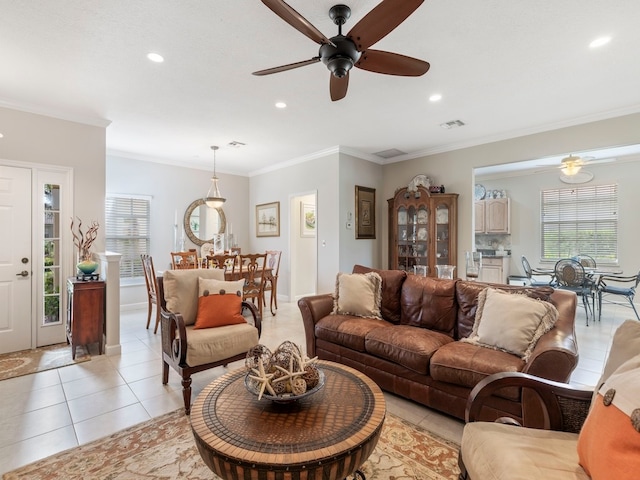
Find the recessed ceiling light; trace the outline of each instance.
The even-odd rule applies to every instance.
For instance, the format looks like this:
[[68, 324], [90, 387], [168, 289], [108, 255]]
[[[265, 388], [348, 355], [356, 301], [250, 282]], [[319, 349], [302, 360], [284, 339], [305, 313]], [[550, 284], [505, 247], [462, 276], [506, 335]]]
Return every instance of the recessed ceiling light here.
[[276, 102], [275, 106], [277, 107], [275, 108], [283, 109], [287, 107], [286, 103], [282, 102]]
[[612, 37], [608, 36], [603, 36], [597, 38], [592, 41], [589, 45], [590, 48], [597, 48], [602, 46], [610, 42]]
[[147, 58], [153, 62], [157, 63], [161, 63], [164, 62], [164, 58], [160, 54], [154, 53], [153, 52], [148, 54], [147, 53]]
[[441, 100], [442, 96], [441, 94], [437, 93], [438, 94], [434, 94], [429, 97], [429, 101], [433, 102], [437, 102], [437, 101]]

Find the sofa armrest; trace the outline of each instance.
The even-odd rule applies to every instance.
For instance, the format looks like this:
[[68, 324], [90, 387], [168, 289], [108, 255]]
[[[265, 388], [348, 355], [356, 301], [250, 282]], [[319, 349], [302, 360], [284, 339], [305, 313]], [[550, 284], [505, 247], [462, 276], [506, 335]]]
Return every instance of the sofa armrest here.
[[301, 312], [305, 333], [307, 354], [310, 358], [316, 356], [315, 347], [315, 324], [321, 319], [330, 314], [333, 310], [333, 303], [334, 301], [332, 293], [312, 296], [304, 297], [298, 301], [298, 306]]
[[498, 390], [507, 387], [518, 387], [523, 388], [523, 396], [527, 390], [535, 393], [531, 397], [536, 398], [539, 404], [537, 408], [543, 412], [543, 425], [539, 425], [537, 420], [534, 425], [528, 424], [526, 407], [523, 403], [522, 425], [526, 427], [533, 426], [550, 430], [557, 430], [578, 433], [587, 415], [593, 394], [592, 390], [579, 389], [568, 384], [553, 381], [518, 372], [503, 372], [489, 376], [477, 384], [471, 392], [468, 398], [465, 411], [465, 422], [472, 422], [478, 420], [485, 400]]

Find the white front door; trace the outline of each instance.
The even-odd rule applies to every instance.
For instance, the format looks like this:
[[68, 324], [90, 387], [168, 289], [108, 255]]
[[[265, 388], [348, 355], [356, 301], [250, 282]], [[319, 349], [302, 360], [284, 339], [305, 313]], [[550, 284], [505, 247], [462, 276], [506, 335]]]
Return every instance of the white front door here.
[[12, 352], [32, 348], [32, 279], [33, 271], [31, 246], [32, 242], [31, 230], [32, 222], [32, 188], [31, 169], [5, 166], [0, 166], [0, 353]]

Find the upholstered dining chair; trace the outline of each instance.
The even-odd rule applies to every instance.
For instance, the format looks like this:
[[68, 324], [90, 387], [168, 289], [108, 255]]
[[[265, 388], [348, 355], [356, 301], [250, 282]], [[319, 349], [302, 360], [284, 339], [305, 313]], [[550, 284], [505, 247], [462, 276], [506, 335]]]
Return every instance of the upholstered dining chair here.
[[270, 300], [270, 310], [273, 316], [275, 315], [274, 306], [276, 311], [278, 307], [277, 302], [277, 285], [279, 268], [282, 251], [276, 250], [266, 250], [267, 260], [267, 267], [271, 270], [265, 273], [265, 283], [264, 287], [265, 297], [263, 300], [264, 306], [266, 306], [266, 292], [271, 291]]
[[[595, 285], [593, 281], [585, 272], [584, 268], [580, 262], [570, 258], [559, 260], [555, 266], [555, 276], [558, 283], [556, 288], [573, 291], [577, 296], [582, 298], [583, 304], [586, 314], [586, 324], [589, 325], [589, 316], [595, 319]], [[591, 305], [588, 301], [591, 300]]]
[[148, 299], [148, 316], [146, 325], [146, 329], [149, 329], [153, 305], [156, 305], [156, 318], [154, 330], [154, 335], [157, 331], [160, 321], [160, 307], [158, 303], [158, 287], [156, 275], [152, 258], [150, 255], [143, 254], [141, 256], [141, 260], [145, 277], [145, 282], [147, 287]]
[[245, 282], [243, 292], [243, 299], [246, 301], [251, 300], [252, 304], [257, 304], [260, 316], [261, 318], [263, 313], [265, 274], [265, 270], [267, 263], [267, 253], [263, 254], [246, 254], [240, 255], [240, 276], [244, 278]]
[[601, 316], [603, 295], [618, 295], [626, 298], [634, 312], [638, 320], [640, 320], [638, 312], [633, 302], [637, 287], [640, 282], [640, 270], [637, 275], [633, 276], [609, 275], [601, 275], [598, 280], [597, 286], [598, 306], [598, 320]]
[[193, 251], [171, 252], [172, 269], [176, 270], [189, 269], [193, 269], [197, 268], [198, 262], [197, 257], [197, 253], [194, 249]]

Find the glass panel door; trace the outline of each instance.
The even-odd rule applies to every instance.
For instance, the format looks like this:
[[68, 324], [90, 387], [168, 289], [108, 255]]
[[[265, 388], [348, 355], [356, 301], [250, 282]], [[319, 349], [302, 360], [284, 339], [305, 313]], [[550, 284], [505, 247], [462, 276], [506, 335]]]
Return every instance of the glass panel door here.
[[61, 300], [61, 269], [60, 228], [60, 185], [50, 184], [44, 184], [44, 239], [43, 291], [44, 295], [42, 321], [43, 325], [59, 324], [63, 321], [60, 314]]

